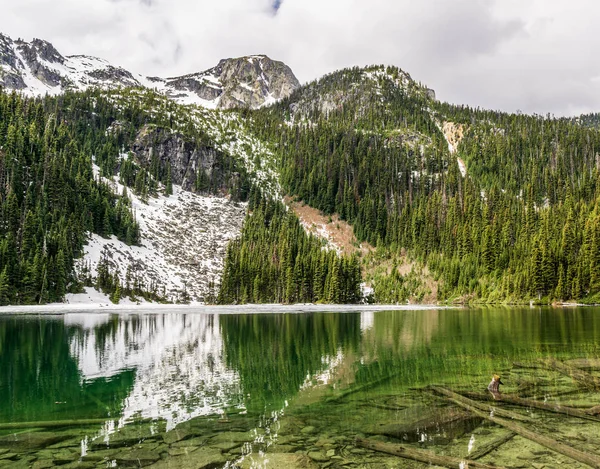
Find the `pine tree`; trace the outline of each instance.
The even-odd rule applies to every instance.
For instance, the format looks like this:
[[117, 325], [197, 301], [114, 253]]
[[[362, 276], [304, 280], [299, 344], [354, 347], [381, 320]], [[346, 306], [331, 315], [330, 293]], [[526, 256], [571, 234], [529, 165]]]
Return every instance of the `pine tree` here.
[[118, 275], [116, 278], [114, 289], [109, 298], [112, 303], [117, 304], [120, 302], [122, 293], [120, 281]]
[[172, 195], [173, 193], [172, 181], [171, 174], [171, 164], [169, 163], [167, 167], [167, 172], [165, 188], [165, 195], [168, 196]]
[[103, 234], [105, 238], [109, 238], [113, 233], [111, 223], [111, 219], [108, 207], [107, 207], [104, 212], [103, 218], [103, 222], [102, 226]]
[[8, 275], [7, 271], [7, 267], [5, 267], [0, 274], [0, 305], [7, 305], [10, 303], [11, 299], [10, 289]]

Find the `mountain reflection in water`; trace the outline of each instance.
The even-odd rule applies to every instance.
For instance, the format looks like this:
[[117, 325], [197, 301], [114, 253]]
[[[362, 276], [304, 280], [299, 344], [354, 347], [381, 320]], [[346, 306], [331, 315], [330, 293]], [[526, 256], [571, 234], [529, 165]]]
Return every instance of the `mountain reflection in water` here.
[[122, 417], [126, 421], [136, 417], [166, 420], [168, 429], [193, 417], [221, 413], [228, 408], [243, 408], [238, 374], [225, 364], [222, 338], [219, 325], [219, 317], [214, 315], [169, 315], [117, 316], [103, 315], [103, 322], [88, 315], [65, 315], [65, 324], [75, 327], [69, 343], [70, 354], [77, 362], [81, 377], [85, 381], [115, 376], [126, 370], [135, 370], [135, 379], [122, 405]]
[[472, 383], [475, 390], [484, 388], [492, 373], [510, 369], [513, 361], [531, 359], [552, 355], [561, 358], [598, 356], [600, 332], [599, 310], [594, 308], [566, 310], [507, 309], [403, 311], [395, 312], [215, 315], [209, 314], [67, 314], [63, 316], [0, 316], [0, 400], [0, 419], [5, 422], [107, 417], [165, 419], [168, 428], [197, 416], [245, 412], [258, 415], [280, 410], [288, 404], [309, 405], [341, 392], [386, 378], [392, 379], [387, 385], [395, 390], [434, 383], [452, 385]]

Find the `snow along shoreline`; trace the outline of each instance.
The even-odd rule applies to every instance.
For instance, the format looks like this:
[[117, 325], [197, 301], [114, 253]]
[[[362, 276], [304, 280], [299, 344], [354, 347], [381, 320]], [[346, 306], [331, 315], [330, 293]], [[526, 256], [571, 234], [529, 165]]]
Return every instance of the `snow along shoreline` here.
[[77, 304], [56, 303], [45, 305], [7, 306], [0, 307], [0, 315], [18, 314], [59, 315], [76, 312], [81, 312], [93, 314], [109, 313], [120, 314], [161, 314], [165, 313], [206, 314], [249, 314], [274, 313], [342, 312], [395, 311], [450, 309], [457, 309], [462, 307], [430, 305], [383, 305], [305, 304], [296, 304], [292, 305], [270, 304], [220, 305], [186, 304], [169, 304], [147, 303], [137, 305], [133, 304], [113, 304], [99, 303]]

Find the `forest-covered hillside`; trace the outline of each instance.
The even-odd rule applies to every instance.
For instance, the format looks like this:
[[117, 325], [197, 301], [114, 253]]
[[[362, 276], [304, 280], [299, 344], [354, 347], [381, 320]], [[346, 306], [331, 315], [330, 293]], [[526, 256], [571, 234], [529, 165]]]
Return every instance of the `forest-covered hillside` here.
[[[261, 207], [275, 206], [278, 214], [281, 210], [276, 201], [281, 196], [277, 173], [266, 147], [246, 133], [237, 114], [180, 105], [151, 91], [133, 88], [108, 91], [92, 90], [39, 99], [25, 98], [16, 93], [0, 93], [0, 304], [33, 304], [61, 301], [67, 292], [78, 292], [88, 285], [106, 293], [114, 303], [125, 297], [167, 301], [164, 286], [148, 275], [135, 259], [126, 265], [118, 265], [125, 248], [138, 245], [139, 251], [154, 256], [149, 241], [142, 247], [140, 225], [152, 230], [132, 207], [131, 198], [144, 204], [156, 204], [155, 199], [172, 197], [174, 187], [204, 196], [204, 204], [216, 204], [214, 197], [238, 203], [263, 200]], [[285, 296], [266, 286], [259, 296], [252, 296], [257, 290], [254, 275], [248, 279], [253, 288], [218, 295], [220, 302], [265, 301], [312, 301], [314, 290], [287, 288]], [[261, 238], [259, 249], [320, 252], [321, 242], [296, 229], [290, 238], [271, 237], [269, 243]], [[111, 240], [112, 250], [103, 251], [94, 269], [84, 260], [84, 249], [92, 234]], [[340, 285], [322, 301], [357, 301], [359, 278], [354, 269], [350, 282]], [[330, 255], [317, 257], [310, 267], [323, 269], [324, 274], [352, 263]], [[283, 271], [283, 279], [289, 268], [297, 276], [301, 267], [293, 260], [267, 258], [275, 272]], [[150, 241], [162, 236], [168, 245], [188, 236], [188, 228], [182, 226], [179, 233], [153, 232]], [[218, 214], [213, 216], [215, 226], [202, 226], [193, 233], [228, 229], [227, 224], [235, 225], [233, 220], [222, 220]], [[217, 297], [212, 278], [201, 279], [210, 286], [204, 301], [215, 301]], [[193, 269], [197, 259], [181, 258], [175, 269]], [[297, 219], [290, 213], [287, 226], [299, 226]], [[249, 234], [252, 226], [261, 231], [257, 223], [249, 223], [243, 234]], [[183, 301], [191, 299], [184, 289], [177, 298]], [[204, 260], [210, 265], [224, 261], [216, 258]], [[204, 236], [186, 243], [206, 243]], [[227, 264], [232, 270], [232, 256]], [[263, 230], [270, 226], [269, 218]]]
[[600, 289], [600, 220], [599, 203], [600, 132], [566, 119], [501, 113], [445, 104], [431, 99], [426, 89], [407, 79], [404, 73], [392, 67], [342, 70], [301, 88], [273, 107], [255, 111], [256, 131], [277, 145], [283, 189], [327, 213], [337, 213], [353, 225], [358, 238], [376, 245], [380, 260], [388, 260], [394, 267], [374, 281], [376, 301], [403, 301], [411, 294], [402, 287], [407, 277], [396, 274], [396, 266], [410, 260], [426, 265], [437, 279], [439, 300], [502, 302], [507, 301], [587, 299], [594, 302]]
[[[215, 195], [248, 204], [245, 226], [227, 250], [223, 274], [205, 300], [226, 303], [253, 302], [359, 302], [361, 279], [374, 288], [373, 302], [399, 302], [423, 300], [499, 302], [598, 300], [600, 295], [600, 135], [591, 116], [569, 119], [496, 112], [437, 102], [430, 90], [396, 67], [373, 66], [338, 71], [306, 85], [274, 105], [256, 110], [211, 111], [176, 104], [150, 91], [135, 89], [73, 93], [33, 100], [6, 93], [0, 93], [0, 302], [26, 304], [61, 300], [65, 293], [92, 284], [115, 297], [144, 294], [160, 300], [156, 285], [129, 283], [110, 270], [82, 277], [73, 267], [91, 233], [116, 237], [130, 246], [140, 242], [140, 229], [128, 193], [144, 201], [171, 193], [174, 184], [194, 193]], [[293, 212], [281, 203], [287, 195], [351, 224], [356, 240], [372, 247], [343, 258], [303, 229]], [[105, 181], [116, 178], [127, 190], [117, 194]]]

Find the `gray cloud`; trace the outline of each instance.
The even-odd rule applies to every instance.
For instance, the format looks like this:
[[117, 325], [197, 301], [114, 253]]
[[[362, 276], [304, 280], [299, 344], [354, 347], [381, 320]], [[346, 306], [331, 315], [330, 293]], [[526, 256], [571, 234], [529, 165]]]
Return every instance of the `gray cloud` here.
[[526, 112], [570, 114], [600, 110], [600, 66], [594, 53], [600, 45], [594, 22], [600, 12], [600, 4], [592, 0], [573, 0], [567, 3], [559, 0], [419, 0], [284, 0], [230, 0], [218, 2], [203, 0], [24, 0], [0, 0], [0, 30], [14, 37], [40, 37], [51, 41], [64, 54], [87, 54], [100, 56], [134, 71], [151, 75], [171, 76], [210, 68], [222, 58], [257, 53], [265, 53], [290, 65], [301, 81], [311, 80], [341, 67], [381, 63], [397, 65], [434, 89], [441, 100], [510, 111], [520, 109]]
[[281, 6], [283, 0], [272, 0], [272, 2], [271, 7], [274, 14], [276, 14]]

